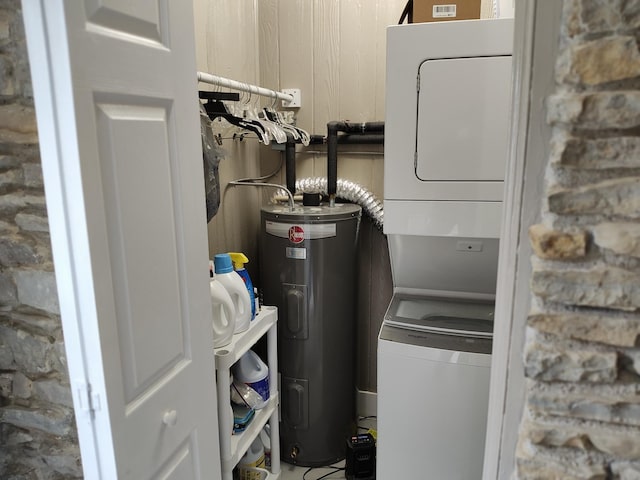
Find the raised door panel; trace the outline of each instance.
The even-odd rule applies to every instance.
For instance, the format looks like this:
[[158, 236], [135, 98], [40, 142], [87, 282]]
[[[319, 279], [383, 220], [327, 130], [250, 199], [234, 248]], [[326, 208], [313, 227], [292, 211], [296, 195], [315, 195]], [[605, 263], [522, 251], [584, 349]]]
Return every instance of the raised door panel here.
[[[189, 333], [187, 305], [181, 305], [180, 285], [183, 281], [179, 267], [176, 216], [174, 205], [176, 190], [172, 180], [179, 170], [171, 154], [170, 127], [170, 113], [162, 100], [156, 106], [99, 102], [97, 108], [99, 158], [106, 215], [111, 275], [120, 280], [113, 285], [120, 353], [123, 372], [125, 404], [130, 404], [163, 379], [166, 372], [189, 359], [185, 347], [185, 334]], [[156, 194], [141, 191], [139, 181], [143, 178]], [[148, 302], [156, 296], [156, 301]]]
[[168, 32], [166, 27], [167, 5], [167, 0], [141, 0], [133, 2], [126, 0], [85, 0], [85, 6], [88, 24], [112, 30], [121, 34], [129, 34], [154, 41], [161, 42], [168, 40]]

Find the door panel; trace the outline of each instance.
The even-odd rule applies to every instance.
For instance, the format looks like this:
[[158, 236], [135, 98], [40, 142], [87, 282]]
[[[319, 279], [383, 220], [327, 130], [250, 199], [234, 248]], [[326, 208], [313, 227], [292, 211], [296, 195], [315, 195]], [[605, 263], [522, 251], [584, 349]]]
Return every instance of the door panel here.
[[[116, 278], [125, 280], [113, 284], [117, 324], [124, 378], [125, 401], [129, 402], [151, 385], [161, 379], [161, 374], [185, 357], [184, 330], [189, 327], [180, 296], [180, 273], [178, 266], [174, 198], [175, 187], [172, 183], [172, 171], [177, 173], [176, 159], [172, 158], [170, 145], [175, 144], [175, 139], [169, 140], [168, 112], [166, 108], [135, 105], [98, 103], [99, 158], [106, 215], [111, 268]], [[157, 194], [140, 195], [140, 178]], [[163, 301], [148, 302], [154, 295]]]
[[194, 460], [192, 453], [193, 447], [191, 444], [191, 437], [188, 442], [181, 446], [169, 460], [159, 473], [152, 477], [164, 480], [178, 480], [196, 478], [194, 464]]
[[505, 166], [509, 127], [510, 90], [511, 66], [511, 56], [488, 56], [480, 57], [429, 60], [422, 63], [419, 69], [419, 82], [416, 151], [416, 176], [423, 181], [503, 181]]
[[85, 478], [122, 479], [168, 478], [181, 479], [219, 478], [220, 470], [214, 361], [209, 290], [206, 218], [191, 4], [183, 2], [106, 0], [23, 0], [33, 76], [52, 241], [62, 317]]
[[126, 33], [142, 37], [154, 41], [161, 42], [169, 37], [162, 25], [166, 25], [167, 5], [167, 0], [138, 0], [134, 2], [127, 0], [86, 0], [85, 5], [88, 23], [97, 26], [109, 29], [115, 32]]

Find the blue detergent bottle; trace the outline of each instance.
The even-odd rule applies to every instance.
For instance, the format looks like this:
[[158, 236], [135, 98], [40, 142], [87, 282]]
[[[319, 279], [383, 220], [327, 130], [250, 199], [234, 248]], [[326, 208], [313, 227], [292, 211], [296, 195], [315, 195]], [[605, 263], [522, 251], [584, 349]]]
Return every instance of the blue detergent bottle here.
[[251, 320], [255, 319], [256, 313], [255, 297], [253, 284], [247, 271], [244, 267], [244, 264], [249, 262], [249, 259], [243, 253], [239, 252], [229, 252], [228, 254], [231, 258], [235, 270], [244, 282], [250, 297], [251, 303], [251, 307], [252, 313]]

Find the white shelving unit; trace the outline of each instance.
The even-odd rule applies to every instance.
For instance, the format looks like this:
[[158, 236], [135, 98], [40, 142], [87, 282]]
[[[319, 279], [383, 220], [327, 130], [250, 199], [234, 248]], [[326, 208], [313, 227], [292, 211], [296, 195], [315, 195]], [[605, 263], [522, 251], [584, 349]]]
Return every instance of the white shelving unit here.
[[[279, 400], [277, 376], [277, 308], [272, 306], [262, 306], [260, 311], [250, 325], [247, 331], [234, 335], [231, 344], [214, 349], [217, 374], [217, 388], [221, 459], [223, 480], [232, 480], [232, 471], [266, 423], [270, 423], [271, 447], [271, 466], [267, 479], [272, 480], [278, 479], [280, 475], [280, 456], [278, 410]], [[269, 369], [270, 398], [266, 406], [256, 411], [254, 417], [243, 433], [232, 435], [227, 426], [233, 423], [232, 413], [228, 406], [230, 405], [230, 367], [257, 342], [266, 334], [267, 336], [267, 362]]]

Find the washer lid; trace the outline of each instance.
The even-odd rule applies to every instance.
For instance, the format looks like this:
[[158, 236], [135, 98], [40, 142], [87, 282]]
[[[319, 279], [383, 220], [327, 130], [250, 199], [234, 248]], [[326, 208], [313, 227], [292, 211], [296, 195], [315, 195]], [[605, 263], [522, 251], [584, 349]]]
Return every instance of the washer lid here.
[[445, 334], [485, 338], [491, 338], [493, 330], [494, 310], [494, 302], [453, 298], [422, 297], [395, 293], [392, 299], [384, 319], [387, 325], [413, 330]]

